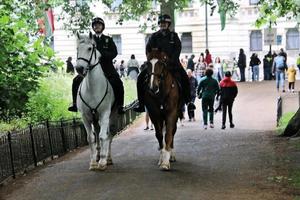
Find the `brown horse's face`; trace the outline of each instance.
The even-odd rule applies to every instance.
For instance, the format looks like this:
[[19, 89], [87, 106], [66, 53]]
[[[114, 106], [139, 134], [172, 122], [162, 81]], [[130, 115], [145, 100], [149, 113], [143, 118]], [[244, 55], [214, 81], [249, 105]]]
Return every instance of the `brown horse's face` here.
[[149, 81], [148, 85], [150, 89], [154, 94], [158, 94], [159, 92], [161, 83], [164, 77], [164, 73], [165, 63], [156, 58], [152, 58], [148, 63], [148, 67]]

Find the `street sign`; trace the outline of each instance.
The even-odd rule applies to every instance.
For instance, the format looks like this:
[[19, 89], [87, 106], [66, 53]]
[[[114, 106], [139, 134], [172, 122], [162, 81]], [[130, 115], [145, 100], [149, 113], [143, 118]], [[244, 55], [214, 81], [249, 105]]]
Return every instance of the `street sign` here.
[[265, 29], [264, 30], [264, 45], [276, 45], [277, 33], [277, 29], [275, 28], [267, 28]]

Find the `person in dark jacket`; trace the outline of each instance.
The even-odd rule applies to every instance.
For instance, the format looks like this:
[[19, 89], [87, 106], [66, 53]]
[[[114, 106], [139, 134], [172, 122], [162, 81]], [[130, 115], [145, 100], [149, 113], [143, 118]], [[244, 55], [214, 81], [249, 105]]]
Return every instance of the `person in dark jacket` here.
[[219, 92], [219, 84], [217, 80], [212, 77], [213, 73], [213, 71], [211, 68], [207, 68], [205, 72], [206, 76], [201, 79], [197, 90], [197, 94], [199, 99], [202, 98], [202, 107], [203, 115], [204, 129], [207, 129], [208, 115], [209, 113], [210, 128], [214, 128], [214, 103], [215, 97]]
[[245, 82], [245, 76], [246, 60], [246, 56], [243, 49], [241, 47], [238, 59], [238, 64], [237, 64], [240, 71], [240, 73], [241, 77], [240, 82]]
[[257, 54], [255, 53], [253, 53], [250, 59], [250, 61], [249, 65], [252, 69], [252, 81], [259, 81], [259, 66], [261, 63], [260, 59], [259, 59]]
[[[124, 98], [124, 92], [123, 83], [120, 78], [118, 73], [115, 68], [113, 64], [113, 60], [118, 54], [116, 46], [112, 38], [103, 34], [103, 30], [105, 29], [105, 24], [102, 18], [97, 17], [92, 20], [92, 27], [95, 33], [93, 37], [96, 43], [96, 48], [101, 54], [100, 63], [103, 71], [105, 75], [112, 87], [115, 95], [115, 103], [118, 109], [118, 113], [121, 114], [125, 113], [123, 108]], [[79, 86], [83, 79], [84, 78], [79, 75], [73, 79], [72, 91], [73, 101], [73, 105], [68, 108], [68, 110], [73, 112], [77, 112], [76, 100], [77, 98], [77, 93]]]
[[[188, 78], [189, 76], [190, 88], [192, 100], [192, 102], [195, 102], [197, 86], [198, 86], [198, 83], [196, 79], [193, 75], [193, 73], [191, 69], [188, 69], [187, 72]], [[194, 110], [196, 109], [190, 109], [192, 110], [188, 110], [189, 121], [195, 121], [195, 115]]]
[[236, 83], [232, 80], [231, 81], [231, 76], [232, 76], [230, 71], [226, 71], [228, 72], [225, 72], [225, 76], [221, 82], [220, 83], [220, 104], [222, 107], [222, 127], [220, 128], [225, 129], [226, 127], [226, 122], [227, 108], [228, 110], [229, 120], [230, 124], [230, 128], [234, 128], [235, 125], [233, 124], [232, 111], [233, 103], [236, 96], [237, 96], [238, 90]]
[[188, 58], [187, 69], [189, 69], [193, 72], [194, 72], [194, 68], [195, 64], [193, 60], [195, 56], [193, 53], [189, 59]]
[[72, 63], [72, 57], [68, 57], [67, 61], [66, 62], [67, 66], [66, 73], [74, 74], [75, 70], [74, 71], [74, 67]]
[[[176, 79], [177, 79], [181, 86], [181, 92], [185, 102], [189, 108], [195, 108], [195, 105], [191, 102], [190, 89], [188, 77], [185, 70], [181, 65], [179, 58], [181, 50], [181, 42], [179, 38], [177, 33], [172, 31], [169, 29], [171, 22], [171, 17], [166, 14], [159, 16], [158, 23], [160, 30], [152, 34], [147, 43], [146, 48], [146, 54], [154, 50], [158, 50], [165, 53], [168, 57], [168, 61], [167, 65], [171, 67], [171, 72]], [[145, 86], [144, 82], [147, 74], [147, 70], [143, 70], [138, 76], [137, 85], [137, 90], [139, 103], [138, 107], [134, 108], [134, 111], [139, 112], [145, 112], [144, 106], [144, 102], [143, 95], [144, 97]]]
[[271, 52], [267, 52], [269, 53], [265, 55], [263, 61], [264, 76], [264, 80], [272, 80], [272, 68], [273, 60]]

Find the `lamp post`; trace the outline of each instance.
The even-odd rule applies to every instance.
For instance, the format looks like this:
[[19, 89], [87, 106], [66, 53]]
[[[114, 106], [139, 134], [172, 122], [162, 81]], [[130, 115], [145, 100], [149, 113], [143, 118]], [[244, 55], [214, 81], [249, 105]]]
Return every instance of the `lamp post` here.
[[207, 7], [207, 3], [205, 0], [205, 29], [206, 41], [205, 39], [206, 43], [206, 49], [208, 49], [208, 22]]

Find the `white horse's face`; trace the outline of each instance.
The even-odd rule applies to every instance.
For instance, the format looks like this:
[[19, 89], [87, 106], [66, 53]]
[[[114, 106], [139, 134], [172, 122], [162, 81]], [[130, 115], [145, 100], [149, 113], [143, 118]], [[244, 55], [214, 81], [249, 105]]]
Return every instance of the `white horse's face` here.
[[100, 57], [101, 56], [99, 52], [96, 48], [96, 44], [94, 40], [93, 39], [92, 35], [90, 32], [89, 36], [82, 36], [78, 34], [77, 35], [77, 59], [75, 69], [76, 67], [77, 72], [84, 75], [90, 70], [97, 64], [98, 64]]

